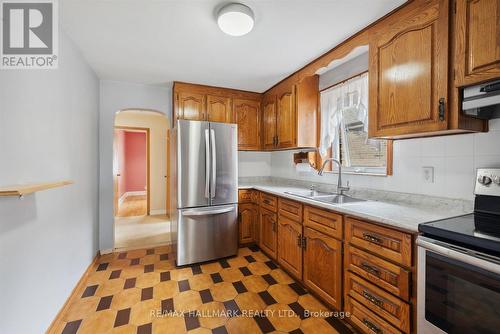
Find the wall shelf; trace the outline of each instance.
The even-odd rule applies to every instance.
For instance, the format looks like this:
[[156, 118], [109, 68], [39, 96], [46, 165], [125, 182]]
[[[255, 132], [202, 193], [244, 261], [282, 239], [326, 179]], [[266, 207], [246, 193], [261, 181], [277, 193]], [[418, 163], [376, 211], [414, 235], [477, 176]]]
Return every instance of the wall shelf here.
[[22, 197], [29, 194], [36, 192], [54, 188], [62, 187], [68, 185], [75, 183], [70, 180], [64, 180], [60, 181], [41, 183], [34, 183], [30, 184], [14, 185], [10, 186], [0, 187], [0, 197], [13, 196]]

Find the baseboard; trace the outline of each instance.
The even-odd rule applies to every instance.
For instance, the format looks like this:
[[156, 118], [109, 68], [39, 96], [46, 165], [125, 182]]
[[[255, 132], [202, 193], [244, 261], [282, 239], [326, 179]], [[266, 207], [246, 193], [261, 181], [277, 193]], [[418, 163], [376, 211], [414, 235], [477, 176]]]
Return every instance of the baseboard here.
[[120, 205], [124, 202], [127, 197], [132, 196], [145, 196], [147, 195], [147, 191], [130, 191], [122, 194], [118, 201], [118, 205]]
[[99, 251], [101, 255], [109, 254], [113, 252], [115, 250], [111, 249], [103, 249], [105, 250], [101, 250]]
[[152, 210], [151, 208], [150, 213], [150, 215], [166, 215], [166, 209], [160, 209]]
[[97, 263], [101, 253], [98, 251], [93, 260], [86, 270], [82, 276], [61, 308], [54, 319], [51, 323], [46, 332], [47, 333], [55, 333], [56, 326], [60, 321], [63, 322], [62, 318], [65, 313], [69, 307], [71, 301], [76, 298], [80, 297], [76, 294], [81, 291], [84, 287], [85, 282], [90, 273], [97, 269]]

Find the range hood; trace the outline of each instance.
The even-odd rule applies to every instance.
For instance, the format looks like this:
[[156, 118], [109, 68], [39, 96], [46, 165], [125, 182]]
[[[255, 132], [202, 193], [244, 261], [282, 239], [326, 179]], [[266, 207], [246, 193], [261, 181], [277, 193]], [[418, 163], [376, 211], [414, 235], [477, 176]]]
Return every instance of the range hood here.
[[482, 119], [500, 118], [500, 80], [490, 82], [464, 88], [463, 92], [462, 109], [465, 114]]

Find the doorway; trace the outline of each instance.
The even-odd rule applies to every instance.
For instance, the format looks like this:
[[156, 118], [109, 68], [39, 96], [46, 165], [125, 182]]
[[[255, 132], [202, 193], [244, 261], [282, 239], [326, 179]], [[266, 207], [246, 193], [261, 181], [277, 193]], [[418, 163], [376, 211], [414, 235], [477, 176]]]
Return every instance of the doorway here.
[[120, 250], [158, 246], [170, 243], [170, 223], [167, 209], [168, 187], [168, 161], [167, 138], [169, 123], [164, 114], [155, 111], [132, 109], [119, 111], [115, 117], [113, 153], [114, 199], [114, 228], [115, 248]]

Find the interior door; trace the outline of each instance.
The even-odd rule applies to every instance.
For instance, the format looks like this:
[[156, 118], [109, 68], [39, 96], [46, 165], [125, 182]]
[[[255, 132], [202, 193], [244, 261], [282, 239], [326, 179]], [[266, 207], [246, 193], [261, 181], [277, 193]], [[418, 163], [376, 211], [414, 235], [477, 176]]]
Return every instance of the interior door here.
[[170, 194], [171, 186], [171, 177], [170, 158], [171, 160], [170, 153], [170, 129], [167, 129], [166, 136], [166, 185], [165, 183], [166, 189], [166, 197], [165, 195], [166, 203], [166, 215], [170, 217], [170, 202], [171, 198]]
[[229, 204], [238, 202], [238, 171], [237, 148], [237, 124], [209, 123], [210, 131], [210, 149], [211, 153], [210, 164], [210, 189], [211, 205], [218, 205]]
[[210, 130], [208, 122], [179, 120], [177, 126], [177, 167], [178, 181], [177, 188], [178, 208], [184, 208], [208, 206], [210, 203], [210, 196], [209, 192], [210, 186], [210, 158]]

